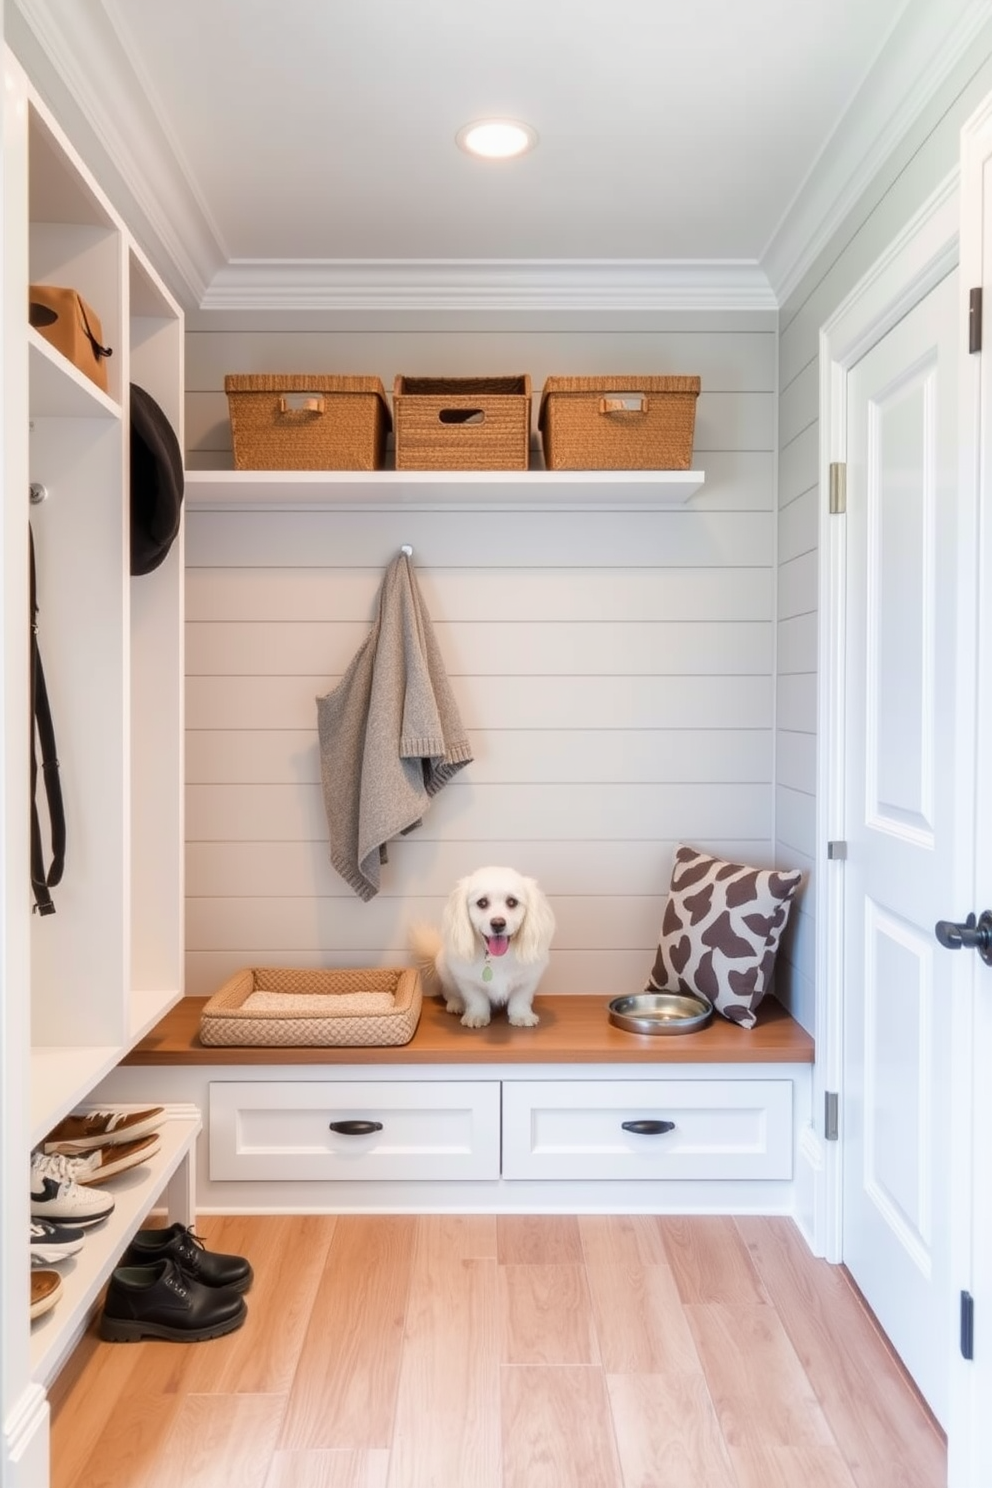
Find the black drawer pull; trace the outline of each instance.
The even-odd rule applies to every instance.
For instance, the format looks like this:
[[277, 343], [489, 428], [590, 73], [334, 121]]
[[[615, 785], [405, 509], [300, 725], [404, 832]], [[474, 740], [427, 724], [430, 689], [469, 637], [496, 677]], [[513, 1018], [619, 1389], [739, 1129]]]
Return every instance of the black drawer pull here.
[[652, 1119], [641, 1119], [621, 1122], [622, 1129], [636, 1134], [651, 1135], [663, 1134], [675, 1130], [675, 1123], [671, 1121]]
[[382, 1122], [355, 1119], [329, 1123], [329, 1129], [337, 1133], [347, 1135], [364, 1135], [383, 1130]]

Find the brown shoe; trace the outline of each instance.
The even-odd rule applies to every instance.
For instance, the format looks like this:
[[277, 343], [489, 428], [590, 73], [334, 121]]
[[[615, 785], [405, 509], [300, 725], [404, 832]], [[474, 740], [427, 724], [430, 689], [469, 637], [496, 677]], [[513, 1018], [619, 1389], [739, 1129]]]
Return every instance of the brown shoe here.
[[57, 1272], [49, 1270], [32, 1270], [31, 1277], [30, 1318], [35, 1319], [54, 1307], [62, 1294], [62, 1280]]
[[34, 1171], [57, 1180], [71, 1179], [74, 1183], [88, 1187], [103, 1183], [115, 1175], [148, 1160], [160, 1150], [161, 1142], [158, 1134], [154, 1133], [134, 1141], [96, 1148], [89, 1152], [72, 1155], [60, 1152], [36, 1156]]
[[99, 1147], [127, 1142], [156, 1130], [163, 1122], [165, 1115], [164, 1108], [158, 1106], [141, 1110], [116, 1109], [69, 1115], [50, 1131], [43, 1145], [44, 1152], [86, 1152]]

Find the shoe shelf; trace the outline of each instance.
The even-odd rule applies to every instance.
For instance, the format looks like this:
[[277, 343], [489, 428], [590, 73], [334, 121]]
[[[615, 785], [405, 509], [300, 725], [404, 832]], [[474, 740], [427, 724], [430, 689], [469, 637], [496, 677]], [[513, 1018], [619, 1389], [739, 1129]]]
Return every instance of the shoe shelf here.
[[649, 509], [683, 505], [705, 484], [703, 471], [544, 471], [398, 471], [389, 469], [369, 472], [288, 471], [186, 471], [186, 503], [193, 509], [211, 510], [319, 508], [324, 507], [453, 509], [588, 510]]
[[168, 1222], [193, 1223], [194, 1146], [203, 1123], [198, 1106], [166, 1105], [166, 1116], [158, 1130], [160, 1148], [150, 1160], [114, 1177], [99, 1187], [115, 1197], [115, 1209], [105, 1220], [85, 1230], [85, 1244], [78, 1254], [52, 1268], [62, 1277], [62, 1294], [54, 1307], [31, 1323], [30, 1352], [31, 1379], [46, 1389], [87, 1328], [104, 1287], [119, 1258], [164, 1193]]

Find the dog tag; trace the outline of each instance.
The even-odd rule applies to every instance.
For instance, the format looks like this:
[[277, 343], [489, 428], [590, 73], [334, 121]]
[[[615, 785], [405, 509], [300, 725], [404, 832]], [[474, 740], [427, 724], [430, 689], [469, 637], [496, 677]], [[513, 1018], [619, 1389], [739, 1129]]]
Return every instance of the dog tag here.
[[487, 963], [483, 968], [481, 973], [482, 981], [489, 983], [493, 978], [493, 972], [492, 967]]

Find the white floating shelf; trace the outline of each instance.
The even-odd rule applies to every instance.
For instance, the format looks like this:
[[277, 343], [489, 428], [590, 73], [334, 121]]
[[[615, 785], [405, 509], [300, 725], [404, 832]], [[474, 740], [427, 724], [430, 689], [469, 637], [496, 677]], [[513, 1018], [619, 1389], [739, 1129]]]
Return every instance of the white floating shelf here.
[[655, 508], [684, 505], [706, 480], [703, 471], [407, 471], [383, 470], [370, 472], [278, 471], [187, 471], [185, 504], [195, 510], [260, 509], [291, 509], [317, 507], [393, 508], [398, 507], [444, 508], [591, 509]]

